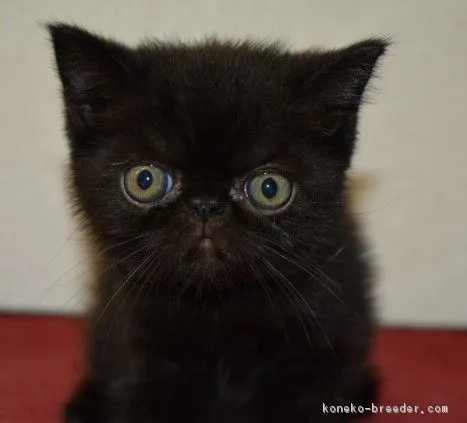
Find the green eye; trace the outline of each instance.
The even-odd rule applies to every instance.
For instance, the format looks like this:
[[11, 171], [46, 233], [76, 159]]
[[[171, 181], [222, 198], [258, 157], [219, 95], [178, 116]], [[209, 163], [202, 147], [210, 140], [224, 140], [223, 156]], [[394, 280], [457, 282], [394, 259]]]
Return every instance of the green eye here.
[[173, 186], [173, 179], [170, 173], [156, 166], [146, 165], [148, 166], [137, 166], [127, 171], [124, 177], [124, 188], [128, 195], [134, 200], [141, 203], [148, 203], [160, 200], [169, 192], [170, 192]]
[[278, 174], [270, 173], [264, 173], [254, 177], [245, 184], [245, 191], [249, 199], [254, 206], [261, 209], [271, 210], [271, 211], [279, 209], [286, 205], [289, 201], [292, 195], [293, 187], [290, 181], [286, 178]]

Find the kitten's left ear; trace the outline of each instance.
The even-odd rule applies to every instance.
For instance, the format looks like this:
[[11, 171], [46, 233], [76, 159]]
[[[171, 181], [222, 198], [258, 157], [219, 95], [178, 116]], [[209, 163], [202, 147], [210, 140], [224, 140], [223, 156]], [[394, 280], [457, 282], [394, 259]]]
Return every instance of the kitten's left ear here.
[[388, 40], [380, 39], [369, 39], [338, 50], [326, 52], [309, 53], [298, 56], [298, 63], [293, 72], [292, 85], [297, 91], [297, 95], [304, 98], [308, 97], [315, 102], [320, 102], [322, 106], [335, 108], [358, 109], [363, 92], [373, 73], [376, 64], [381, 55], [383, 55], [389, 44]]
[[355, 137], [355, 128], [359, 109], [365, 89], [374, 72], [378, 59], [382, 56], [389, 45], [389, 41], [382, 39], [369, 39], [339, 50], [320, 53], [309, 53], [298, 56], [297, 66], [293, 71], [291, 85], [297, 108], [320, 129], [327, 138], [335, 138], [328, 141], [348, 164], [352, 153]]

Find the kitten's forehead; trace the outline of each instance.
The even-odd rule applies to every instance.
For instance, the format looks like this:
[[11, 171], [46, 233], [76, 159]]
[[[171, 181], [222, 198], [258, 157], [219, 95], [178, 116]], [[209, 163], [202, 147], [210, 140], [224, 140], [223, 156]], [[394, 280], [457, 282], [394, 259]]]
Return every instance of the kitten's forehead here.
[[213, 43], [196, 47], [181, 46], [153, 51], [148, 61], [147, 53], [144, 58], [151, 68], [151, 84], [154, 88], [153, 92], [157, 96], [171, 96], [174, 103], [185, 108], [192, 118], [192, 122], [200, 127], [202, 122], [209, 123], [208, 119], [212, 120], [210, 127], [212, 132], [214, 124], [223, 128], [229, 124], [254, 122], [263, 110], [269, 108], [287, 98], [288, 90], [286, 81], [290, 68], [290, 55], [282, 54], [273, 47], [261, 49], [245, 48], [240, 45], [234, 45]]
[[[170, 103], [171, 107], [161, 106], [160, 111], [164, 116], [154, 116], [155, 120], [166, 121], [172, 120], [171, 130], [158, 126], [166, 133], [155, 143], [155, 149], [172, 161], [185, 168], [204, 169], [215, 169], [227, 173], [239, 173], [264, 164], [276, 158], [285, 146], [274, 127], [285, 114], [287, 99], [287, 89], [283, 79], [285, 55], [280, 61], [276, 53], [269, 58], [262, 53], [223, 45], [213, 45], [208, 49], [177, 49], [167, 52], [172, 58], [160, 57], [164, 52], [158, 51], [151, 60], [154, 67], [152, 72], [153, 94], [158, 102]], [[164, 67], [157, 66], [161, 60], [165, 63]]]
[[292, 143], [285, 134], [264, 125], [259, 121], [254, 124], [246, 123], [239, 120], [229, 122], [221, 114], [211, 113], [206, 109], [202, 111], [197, 111], [191, 115], [189, 111], [187, 113], [192, 122], [187, 123], [188, 128], [182, 123], [174, 130], [166, 131], [159, 125], [160, 132], [144, 140], [145, 148], [143, 154], [147, 152], [157, 160], [195, 174], [238, 176], [270, 163], [285, 163], [291, 159], [290, 154], [293, 146], [300, 143], [296, 140]]
[[293, 55], [280, 49], [277, 45], [261, 46], [256, 47], [252, 43], [220, 43], [215, 41], [191, 46], [185, 45], [158, 45], [158, 49], [142, 47], [138, 50], [144, 61], [152, 67], [152, 74], [173, 82], [178, 86], [193, 88], [199, 87], [212, 89], [221, 87], [231, 89], [240, 90], [244, 88], [250, 89], [252, 82], [256, 85], [263, 83], [267, 84], [273, 79], [286, 77], [290, 72], [291, 63], [294, 59]]
[[191, 137], [182, 134], [174, 138], [158, 136], [157, 140], [149, 139], [144, 142], [147, 147], [142, 153], [144, 159], [152, 159], [196, 175], [203, 175], [217, 177], [224, 175], [228, 177], [236, 177], [272, 163], [285, 165], [291, 159], [289, 145], [273, 133], [269, 137], [267, 133], [260, 134], [258, 130], [249, 132], [236, 127], [237, 131], [233, 130], [224, 132], [220, 130], [213, 133], [204, 132], [200, 133], [195, 132]]

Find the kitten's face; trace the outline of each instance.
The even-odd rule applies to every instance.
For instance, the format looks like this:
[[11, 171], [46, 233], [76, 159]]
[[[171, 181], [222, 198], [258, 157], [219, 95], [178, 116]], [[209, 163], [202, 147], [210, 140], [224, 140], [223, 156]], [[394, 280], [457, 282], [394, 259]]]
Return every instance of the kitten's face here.
[[377, 58], [385, 47], [381, 41], [369, 41], [337, 53], [294, 55], [272, 48], [211, 44], [194, 47], [153, 45], [130, 50], [71, 27], [53, 27], [52, 31], [60, 75], [64, 85], [75, 188], [80, 208], [86, 215], [108, 258], [129, 272], [141, 272], [148, 279], [168, 279], [185, 287], [203, 284], [215, 287], [223, 282], [262, 279], [298, 259], [298, 253], [317, 260], [329, 254], [334, 234], [343, 216], [342, 201], [344, 174], [350, 159], [355, 133], [356, 116], [361, 95]]
[[[276, 259], [269, 249], [286, 248], [305, 243], [317, 217], [331, 204], [337, 208], [340, 198], [342, 175], [319, 154], [319, 148], [307, 153], [307, 144], [290, 133], [287, 112], [283, 104], [287, 101], [285, 92], [283, 101], [268, 105], [262, 95], [247, 101], [248, 92], [237, 91], [235, 99], [231, 99], [219, 89], [216, 94], [223, 97], [224, 110], [210, 103], [199, 105], [197, 99], [205, 88], [193, 80], [177, 90], [184, 102], [169, 111], [143, 105], [137, 115], [133, 114], [133, 104], [121, 111], [120, 118], [129, 122], [112, 126], [111, 133], [95, 140], [99, 146], [91, 154], [78, 158], [73, 165], [77, 193], [94, 229], [106, 246], [129, 241], [120, 247], [108, 251], [109, 255], [121, 259], [129, 254], [136, 253], [125, 259], [129, 269], [139, 265], [146, 258], [164, 274], [176, 272], [182, 280], [210, 282], [234, 274], [250, 275], [259, 261], [269, 258], [273, 263]], [[185, 115], [176, 125], [167, 123], [180, 111]], [[141, 95], [139, 104], [150, 104], [152, 97]], [[219, 68], [219, 74], [209, 78], [220, 80], [225, 69]], [[190, 104], [189, 90], [198, 90]], [[320, 187], [327, 185], [327, 193], [320, 194]], [[257, 86], [270, 81], [258, 78]], [[321, 229], [315, 228], [314, 232], [317, 236]], [[317, 199], [321, 196], [322, 205]]]

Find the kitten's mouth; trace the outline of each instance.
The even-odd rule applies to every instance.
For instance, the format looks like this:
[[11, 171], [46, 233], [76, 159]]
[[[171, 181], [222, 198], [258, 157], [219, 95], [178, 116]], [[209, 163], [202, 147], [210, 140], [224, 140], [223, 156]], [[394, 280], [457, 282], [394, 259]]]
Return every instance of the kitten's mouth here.
[[214, 242], [212, 238], [206, 237], [200, 237], [195, 239], [193, 244], [186, 257], [188, 260], [199, 264], [204, 263], [210, 263], [211, 265], [220, 258], [219, 255], [219, 251], [216, 247]]
[[210, 223], [208, 222], [203, 222], [200, 229], [201, 229], [201, 238], [204, 240], [211, 240], [212, 238], [212, 227]]
[[201, 222], [196, 228], [192, 253], [199, 258], [199, 254], [207, 258], [212, 259], [218, 257], [219, 253], [218, 248], [216, 248], [213, 233], [213, 226], [208, 222]]
[[201, 238], [199, 244], [199, 248], [204, 251], [211, 254], [214, 253], [214, 246], [211, 238], [206, 237], [202, 237], [204, 238]]
[[213, 242], [212, 237], [212, 226], [208, 223], [210, 222], [203, 222], [201, 228], [201, 232], [199, 240], [199, 249], [201, 250], [206, 254], [210, 254], [214, 255], [215, 251]]

